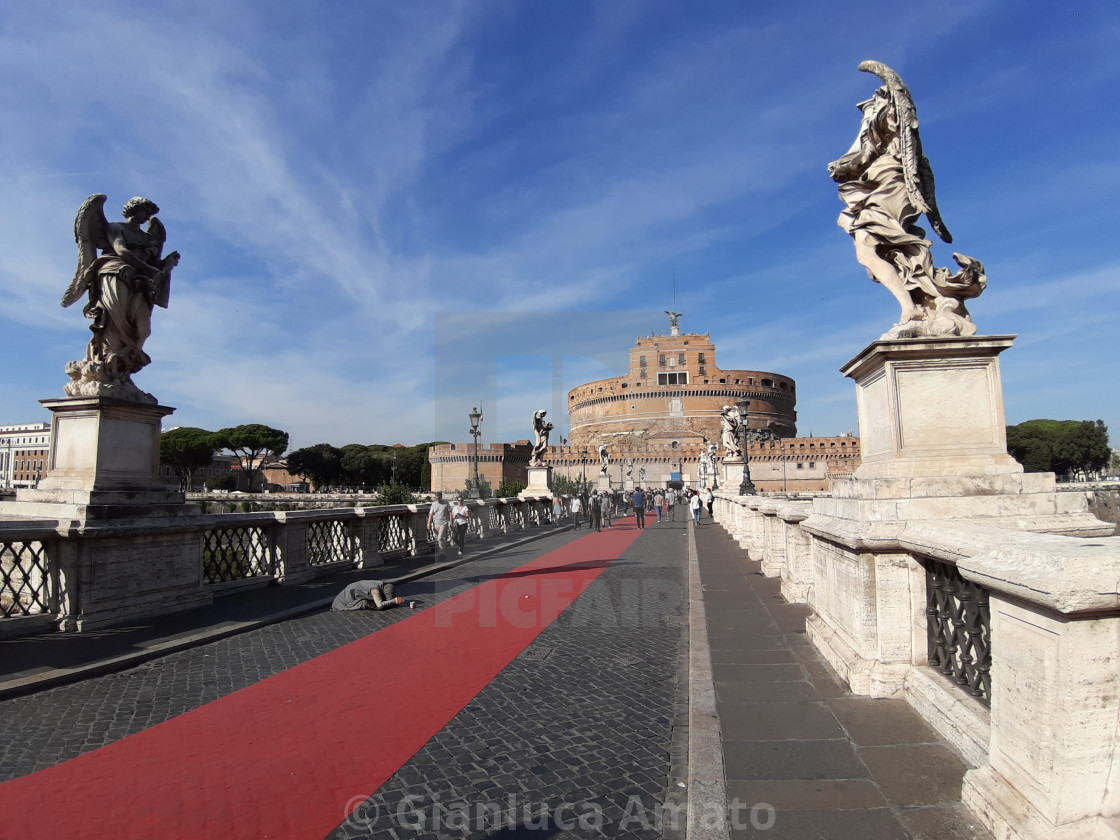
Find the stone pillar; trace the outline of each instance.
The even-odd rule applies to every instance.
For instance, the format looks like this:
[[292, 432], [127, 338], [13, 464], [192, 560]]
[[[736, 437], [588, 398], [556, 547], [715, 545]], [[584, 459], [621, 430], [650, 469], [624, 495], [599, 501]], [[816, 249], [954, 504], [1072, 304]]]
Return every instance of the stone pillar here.
[[789, 602], [806, 603], [812, 587], [813, 577], [812, 544], [808, 534], [799, 526], [811, 513], [811, 503], [788, 502], [783, 504], [777, 514], [783, 524], [786, 562], [782, 574], [782, 594]]
[[1105, 540], [1090, 542], [1034, 535], [1003, 539], [998, 534], [979, 537], [978, 555], [958, 561], [959, 573], [990, 591], [992, 654], [992, 692], [989, 764], [966, 773], [961, 800], [998, 837], [1062, 839], [1116, 837], [1120, 810], [1120, 765], [1115, 758], [1120, 750], [1120, 732], [1117, 728], [1117, 698], [1120, 694], [1120, 586], [1117, 581], [1118, 551]]
[[379, 550], [379, 517], [371, 510], [362, 508], [358, 510], [359, 516], [356, 525], [355, 536], [357, 544], [357, 567], [365, 569], [383, 565], [384, 560]]
[[531, 465], [527, 470], [528, 480], [527, 487], [519, 494], [520, 498], [546, 496], [551, 495], [551, 482], [552, 468], [548, 466], [536, 467]]
[[784, 524], [777, 516], [779, 504], [776, 500], [764, 499], [756, 506], [756, 515], [760, 517], [762, 552], [762, 573], [769, 577], [783, 577], [786, 562]]
[[736, 460], [726, 459], [722, 463], [722, 484], [727, 493], [733, 494], [737, 494], [743, 478], [744, 470], [744, 462], [740, 459]]
[[174, 412], [174, 408], [103, 397], [41, 400], [42, 404], [52, 412], [50, 460], [46, 477], [39, 482], [39, 487], [18, 489], [16, 501], [0, 504], [0, 513], [22, 517], [74, 519], [84, 522], [139, 517], [198, 515], [199, 507], [185, 504], [185, 495], [164, 485], [159, 478], [161, 419]]
[[311, 511], [292, 511], [276, 513], [277, 524], [273, 532], [274, 536], [275, 573], [282, 584], [295, 584], [314, 579], [314, 572], [308, 564], [307, 549], [308, 535]]
[[[414, 556], [424, 553], [428, 544], [427, 527], [428, 509], [421, 512], [410, 506], [410, 512], [407, 518], [409, 535], [409, 555]], [[438, 542], [433, 549], [438, 553], [439, 549]]]

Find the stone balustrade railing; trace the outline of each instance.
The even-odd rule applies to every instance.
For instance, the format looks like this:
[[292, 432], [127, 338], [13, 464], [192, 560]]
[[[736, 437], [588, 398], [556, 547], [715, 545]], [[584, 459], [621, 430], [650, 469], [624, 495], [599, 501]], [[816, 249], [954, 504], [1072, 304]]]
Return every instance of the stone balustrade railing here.
[[[317, 510], [192, 515], [104, 522], [82, 526], [67, 520], [0, 519], [0, 638], [59, 629], [84, 629], [151, 614], [202, 605], [227, 589], [258, 585], [299, 583], [333, 568], [373, 568], [387, 559], [433, 553], [435, 536], [427, 526], [428, 504]], [[472, 510], [470, 540], [542, 525], [552, 521], [552, 507], [547, 497], [490, 499], [466, 502]]]
[[806, 628], [815, 645], [858, 694], [903, 698], [974, 767], [965, 776], [963, 801], [997, 836], [1013, 838], [1120, 838], [1120, 542], [1114, 538], [1076, 538], [953, 521], [907, 521], [859, 522], [815, 514], [813, 503], [776, 497], [741, 497], [719, 492], [714, 507], [715, 518], [769, 575], [780, 577], [783, 596], [814, 608]]

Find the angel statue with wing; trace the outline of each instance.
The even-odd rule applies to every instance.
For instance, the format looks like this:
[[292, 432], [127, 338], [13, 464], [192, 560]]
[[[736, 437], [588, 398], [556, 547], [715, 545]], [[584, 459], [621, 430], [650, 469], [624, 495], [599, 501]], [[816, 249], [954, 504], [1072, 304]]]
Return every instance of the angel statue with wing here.
[[67, 363], [67, 372], [72, 381], [65, 386], [67, 396], [104, 396], [155, 404], [156, 399], [135, 386], [130, 377], [152, 361], [142, 348], [151, 332], [151, 314], [154, 306], [168, 307], [171, 272], [181, 259], [178, 251], [162, 256], [167, 231], [157, 217], [160, 208], [149, 199], [134, 196], [121, 210], [126, 222], [109, 223], [104, 214], [105, 194], [91, 195], [79, 209], [75, 222], [75, 236], [79, 253], [76, 273], [60, 304], [67, 308], [88, 294], [83, 314], [92, 320], [91, 337], [84, 360]]
[[837, 222], [854, 239], [857, 259], [873, 279], [886, 287], [901, 305], [901, 319], [883, 338], [959, 335], [968, 336], [977, 332], [963, 300], [979, 296], [987, 284], [982, 262], [958, 253], [952, 254], [960, 268], [954, 275], [946, 268], [935, 268], [924, 229], [915, 224], [923, 214], [943, 242], [953, 241], [937, 209], [932, 169], [922, 150], [915, 107], [909, 90], [895, 71], [878, 61], [864, 61], [858, 69], [878, 76], [884, 83], [872, 97], [859, 105], [863, 115], [859, 133], [850, 151], [827, 167], [846, 206]]
[[540, 467], [545, 466], [545, 456], [548, 450], [550, 432], [554, 427], [552, 423], [545, 420], [547, 410], [541, 409], [532, 414], [532, 424], [536, 441], [532, 450], [529, 463], [529, 467]]

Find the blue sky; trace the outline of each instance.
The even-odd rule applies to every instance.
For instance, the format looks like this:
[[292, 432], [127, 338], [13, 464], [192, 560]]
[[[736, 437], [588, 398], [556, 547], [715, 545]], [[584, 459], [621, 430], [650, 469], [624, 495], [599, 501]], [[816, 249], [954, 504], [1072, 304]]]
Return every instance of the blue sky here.
[[777, 371], [798, 380], [799, 433], [838, 434], [856, 426], [854, 387], [837, 370], [898, 318], [893, 297], [866, 277], [836, 219], [841, 206], [824, 166], [847, 150], [859, 126], [856, 107], [879, 83], [856, 65], [875, 58], [897, 69], [913, 93], [952, 246], [935, 243], [935, 263], [949, 266], [954, 248], [985, 262], [989, 289], [969, 307], [981, 333], [1020, 335], [1001, 358], [1008, 423], [1040, 417], [1104, 419], [1120, 441], [1115, 349], [1120, 202], [1120, 5], [1116, 2], [761, 3], [751, 2], [386, 2], [269, 0], [135, 4], [5, 3], [0, 19], [0, 310], [2, 424], [49, 419], [37, 400], [61, 395], [65, 362], [82, 357], [88, 333], [79, 308], [57, 304], [75, 268], [72, 218], [87, 194], [107, 192], [110, 220], [133, 194], [155, 199], [180, 262], [168, 310], [157, 309], [147, 349], [154, 361], [135, 381], [177, 411], [172, 422], [212, 429], [254, 421], [287, 429], [293, 444], [467, 440], [467, 412], [481, 400], [486, 441], [526, 438], [534, 408], [561, 410], [568, 387], [622, 371], [635, 336], [665, 329], [675, 280], [683, 330], [712, 333], [721, 367]]

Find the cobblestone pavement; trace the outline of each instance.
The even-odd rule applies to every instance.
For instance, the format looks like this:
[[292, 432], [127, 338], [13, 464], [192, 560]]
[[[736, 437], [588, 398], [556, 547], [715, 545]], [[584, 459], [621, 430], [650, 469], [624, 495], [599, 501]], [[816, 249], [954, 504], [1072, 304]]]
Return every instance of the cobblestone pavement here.
[[[571, 607], [375, 793], [355, 779], [351, 803], [365, 802], [348, 820], [343, 812], [331, 837], [514, 837], [527, 830], [535, 837], [660, 837], [659, 808], [668, 791], [675, 726], [686, 716], [685, 682], [679, 678], [685, 541], [683, 525], [650, 528], [598, 577]], [[0, 703], [0, 781], [19, 777], [99, 747], [217, 699], [410, 616], [406, 610], [379, 613], [320, 613], [270, 626], [171, 655], [130, 670]], [[584, 535], [566, 532], [402, 587], [402, 592], [429, 606]], [[371, 749], [376, 749], [377, 721], [355, 721], [355, 731], [368, 731]]]

